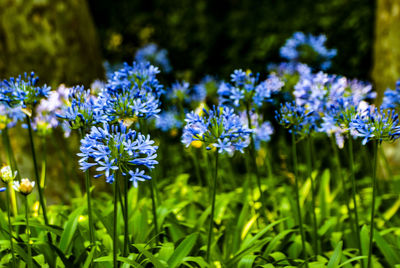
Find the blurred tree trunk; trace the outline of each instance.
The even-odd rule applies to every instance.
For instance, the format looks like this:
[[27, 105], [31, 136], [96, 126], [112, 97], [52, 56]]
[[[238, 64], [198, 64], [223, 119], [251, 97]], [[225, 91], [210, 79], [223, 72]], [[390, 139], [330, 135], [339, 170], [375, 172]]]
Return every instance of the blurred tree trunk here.
[[104, 77], [100, 48], [96, 31], [86, 0], [0, 0], [0, 78], [5, 78], [34, 70], [40, 78], [41, 83], [45, 82], [54, 86], [64, 82], [68, 85], [79, 84], [89, 85], [95, 79]]
[[395, 83], [400, 77], [400, 0], [377, 0], [375, 32], [374, 57], [374, 63], [372, 76], [378, 93], [379, 101], [382, 99], [384, 90], [389, 87], [394, 89]]

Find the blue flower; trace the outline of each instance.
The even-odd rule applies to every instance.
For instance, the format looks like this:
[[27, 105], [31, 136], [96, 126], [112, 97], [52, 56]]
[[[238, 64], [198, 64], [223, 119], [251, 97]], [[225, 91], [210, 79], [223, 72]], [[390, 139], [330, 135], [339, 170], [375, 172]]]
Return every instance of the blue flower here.
[[350, 128], [354, 131], [354, 135], [357, 137], [362, 137], [363, 139], [362, 144], [364, 145], [368, 142], [372, 140], [376, 140], [380, 142], [385, 141], [394, 141], [400, 137], [400, 127], [399, 123], [398, 114], [393, 110], [389, 109], [387, 110], [375, 108], [371, 106], [363, 112], [357, 114], [350, 124]]
[[303, 106], [299, 106], [294, 103], [287, 102], [284, 104], [281, 103], [281, 106], [279, 110], [275, 111], [275, 117], [279, 124], [289, 129], [289, 132], [300, 136], [304, 135], [308, 135], [311, 131], [311, 130], [316, 128], [315, 122], [311, 116], [314, 112], [308, 112]]
[[104, 123], [102, 127], [93, 126], [90, 133], [81, 140], [80, 153], [77, 155], [81, 157], [79, 161], [82, 170], [86, 170], [95, 165], [98, 173], [95, 177], [105, 176], [106, 182], [111, 183], [115, 180], [114, 174], [119, 170], [124, 177], [129, 174], [135, 187], [137, 186], [137, 181], [144, 179], [150, 179], [150, 176], [144, 175], [145, 169], [149, 170], [153, 169], [158, 162], [155, 159], [157, 156], [156, 152], [158, 147], [153, 145], [154, 141], [150, 140], [150, 136], [145, 136], [133, 130], [130, 130], [122, 123], [116, 126]]
[[323, 70], [328, 69], [331, 65], [331, 59], [336, 56], [337, 52], [336, 49], [328, 49], [325, 47], [326, 37], [325, 35], [314, 36], [310, 34], [306, 35], [301, 32], [295, 32], [292, 37], [288, 39], [283, 47], [281, 47], [280, 52], [281, 57], [286, 59], [292, 62], [299, 62], [308, 63], [317, 66]]
[[179, 129], [182, 127], [182, 123], [179, 119], [179, 116], [177, 112], [173, 110], [169, 111], [166, 111], [161, 113], [155, 120], [155, 126], [162, 131], [165, 132], [169, 131], [173, 129]]
[[42, 98], [47, 98], [50, 92], [51, 88], [45, 85], [43, 86], [37, 86], [38, 78], [32, 71], [29, 76], [26, 72], [23, 77], [21, 75], [16, 78], [11, 78], [8, 80], [4, 80], [0, 85], [0, 102], [5, 103], [11, 107], [16, 107], [18, 106], [32, 110], [34, 105], [38, 103]]
[[167, 73], [171, 72], [172, 68], [169, 61], [168, 57], [168, 53], [166, 49], [160, 49], [156, 44], [152, 43], [151, 43], [144, 46], [138, 50], [137, 51], [135, 55], [135, 60], [138, 62], [149, 62], [154, 65], [159, 67], [166, 73]]
[[227, 152], [228, 153], [232, 153], [236, 150], [243, 152], [243, 149], [248, 146], [248, 140], [252, 131], [242, 124], [238, 115], [234, 114], [233, 109], [226, 107], [215, 107], [210, 111], [203, 110], [204, 114], [203, 117], [193, 112], [186, 114], [186, 125], [183, 131], [182, 141], [187, 147], [194, 141], [202, 141], [209, 150], [213, 147], [217, 147], [219, 153]]
[[221, 83], [218, 91], [220, 104], [225, 105], [230, 105], [247, 109], [249, 107], [260, 107], [265, 102], [270, 101], [271, 96], [281, 90], [284, 84], [279, 77], [273, 74], [266, 80], [260, 83], [258, 74], [254, 76], [251, 72], [246, 73], [241, 70], [235, 70], [231, 77], [233, 84], [227, 83]]
[[77, 86], [70, 89], [68, 96], [69, 105], [66, 105], [57, 116], [67, 122], [69, 127], [74, 130], [78, 129], [82, 129], [87, 132], [91, 127], [107, 121], [107, 119], [103, 112], [101, 103], [99, 105], [99, 99], [96, 97], [90, 94], [90, 90], [85, 90], [83, 86]]
[[398, 109], [400, 105], [400, 81], [399, 79], [396, 83], [396, 85], [395, 90], [387, 89], [384, 93], [384, 95], [381, 107], [384, 109]]

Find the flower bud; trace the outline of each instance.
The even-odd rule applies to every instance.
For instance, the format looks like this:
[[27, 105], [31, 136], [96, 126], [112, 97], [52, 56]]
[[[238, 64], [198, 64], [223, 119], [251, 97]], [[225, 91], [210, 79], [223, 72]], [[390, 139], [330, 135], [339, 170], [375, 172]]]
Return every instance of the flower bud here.
[[28, 180], [30, 179], [24, 178], [26, 179], [22, 179], [21, 182], [18, 181], [14, 181], [14, 183], [13, 188], [17, 191], [21, 193], [21, 194], [28, 195], [33, 191], [33, 187], [35, 186], [35, 182], [33, 181]]
[[9, 165], [3, 165], [3, 166], [0, 171], [0, 176], [1, 180], [5, 183], [8, 183], [14, 180], [17, 174], [17, 172], [14, 172], [14, 175], [11, 168]]

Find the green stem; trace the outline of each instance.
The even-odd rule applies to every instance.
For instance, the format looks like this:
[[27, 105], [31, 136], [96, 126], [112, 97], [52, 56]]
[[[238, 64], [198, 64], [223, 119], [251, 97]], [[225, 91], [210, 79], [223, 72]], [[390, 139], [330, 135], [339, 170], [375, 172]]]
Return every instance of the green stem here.
[[157, 205], [155, 195], [155, 187], [153, 179], [151, 180], [150, 181], [150, 187], [152, 203], [152, 210], [154, 226], [154, 230], [155, 240], [158, 245], [159, 240], [158, 237], [158, 229], [157, 212]]
[[295, 183], [296, 201], [298, 218], [300, 231], [302, 242], [303, 257], [306, 258], [306, 257], [305, 236], [303, 226], [301, 209], [300, 202], [299, 186], [298, 177], [297, 157], [296, 144], [295, 135], [293, 131], [292, 132], [292, 151], [293, 165], [295, 176]]
[[25, 205], [25, 209], [26, 225], [27, 242], [28, 254], [28, 268], [33, 267], [32, 258], [32, 253], [30, 241], [30, 234], [29, 217], [29, 208], [28, 204], [27, 195], [24, 196]]
[[319, 239], [317, 231], [318, 229], [317, 224], [316, 209], [315, 194], [315, 190], [314, 181], [312, 177], [312, 158], [311, 141], [312, 137], [309, 135], [307, 138], [307, 167], [308, 177], [310, 178], [311, 182], [311, 188], [312, 204], [313, 224], [313, 229], [314, 247], [314, 251], [318, 256], [319, 254], [319, 248], [318, 243]]
[[[90, 247], [94, 246], [95, 240], [95, 229], [93, 219], [92, 207], [91, 196], [91, 190], [90, 192], [91, 185], [89, 169], [88, 168], [85, 172], [85, 187], [87, 199], [88, 220], [89, 227], [89, 231]], [[81, 138], [82, 140], [84, 137], [84, 130], [82, 129], [80, 130]]]
[[372, 199], [371, 213], [370, 226], [370, 235], [369, 244], [368, 259], [368, 263], [367, 267], [370, 268], [372, 264], [372, 256], [373, 236], [374, 227], [375, 207], [376, 192], [377, 188], [376, 177], [378, 157], [377, 153], [379, 145], [379, 141], [374, 141], [373, 158], [374, 159], [373, 166], [372, 186], [373, 190]]
[[129, 224], [128, 219], [128, 193], [129, 187], [128, 178], [125, 177], [124, 180], [124, 210], [125, 212], [123, 216], [124, 216], [124, 247], [123, 256], [126, 257], [128, 256], [128, 252], [129, 236], [129, 232], [128, 228]]
[[118, 181], [119, 180], [118, 175], [118, 171], [115, 172], [114, 189], [114, 204], [113, 223], [113, 267], [118, 267], [117, 254], [118, 250], [117, 245], [118, 245], [117, 226], [117, 220], [118, 212], [117, 214], [118, 208], [118, 194], [119, 190]]
[[209, 226], [208, 241], [207, 246], [206, 261], [209, 262], [210, 260], [210, 254], [212, 238], [213, 229], [214, 215], [215, 208], [216, 192], [217, 181], [218, 173], [218, 157], [219, 159], [218, 151], [216, 151], [215, 154], [215, 167], [213, 180], [212, 193], [211, 213], [210, 218]]
[[[35, 174], [35, 179], [39, 195], [39, 200], [41, 208], [42, 206], [43, 217], [46, 225], [49, 225], [47, 216], [47, 212], [45, 204], [41, 185], [38, 168], [36, 157], [32, 131], [30, 118], [27, 114], [26, 116], [26, 120], [28, 127], [30, 143], [33, 161], [34, 168]], [[48, 233], [49, 241], [51, 241], [51, 237]]]
[[[254, 138], [252, 134], [250, 136], [251, 139], [251, 143], [249, 149], [252, 162], [253, 168], [254, 171], [256, 176], [257, 184], [260, 194], [260, 198], [262, 206], [260, 210], [261, 213], [264, 218], [266, 224], [267, 222], [267, 216], [265, 211], [267, 207], [265, 203], [265, 201], [262, 189], [261, 180], [256, 160], [255, 147]], [[249, 104], [248, 106], [247, 104], [246, 115], [247, 113], [248, 125], [248, 129], [252, 129], [250, 110]]]
[[[9, 137], [8, 128], [3, 129], [3, 142], [4, 146], [6, 149], [7, 153], [8, 163], [11, 168], [13, 175], [15, 171], [17, 171], [17, 175], [20, 180], [20, 174], [17, 167], [10, 141]], [[14, 216], [18, 215], [17, 205], [15, 192], [11, 190], [10, 196], [11, 206], [13, 213]]]
[[7, 186], [6, 195], [6, 201], [7, 211], [9, 230], [9, 236], [11, 251], [12, 255], [12, 259], [13, 267], [17, 267], [16, 265], [15, 258], [14, 247], [12, 235], [11, 215], [10, 210], [10, 197], [11, 187], [11, 182], [9, 182]]
[[346, 182], [342, 173], [342, 169], [337, 146], [335, 142], [334, 138], [331, 138], [331, 143], [335, 158], [336, 162], [338, 177], [339, 175], [342, 185], [342, 187], [344, 195], [349, 218], [350, 222], [350, 226], [352, 233], [356, 232], [355, 228], [355, 224], [353, 218], [350, 207], [350, 197], [347, 190], [346, 183]]
[[[357, 192], [356, 188], [355, 173], [354, 166], [353, 145], [352, 137], [350, 135], [348, 138], [348, 149], [350, 165], [350, 169], [352, 185], [352, 196], [354, 207], [355, 225], [356, 233], [357, 243], [359, 250], [359, 255], [362, 255], [362, 249], [361, 245], [359, 221], [357, 204], [356, 197], [356, 192]], [[364, 266], [364, 261], [361, 262], [362, 266], [363, 268]]]

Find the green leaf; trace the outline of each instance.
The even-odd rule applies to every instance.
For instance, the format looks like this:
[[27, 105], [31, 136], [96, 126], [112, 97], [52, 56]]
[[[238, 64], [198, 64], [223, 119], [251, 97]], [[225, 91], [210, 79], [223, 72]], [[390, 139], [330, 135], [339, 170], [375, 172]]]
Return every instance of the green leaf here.
[[335, 268], [339, 267], [340, 262], [342, 257], [342, 251], [343, 243], [341, 240], [336, 247], [328, 263], [327, 268]]
[[201, 267], [209, 267], [208, 263], [201, 257], [187, 257], [183, 258], [183, 263], [189, 262], [193, 262], [197, 264]]
[[358, 257], [354, 257], [340, 264], [338, 267], [341, 267], [351, 263], [351, 262], [364, 259], [367, 259], [367, 256], [356, 256]]
[[377, 245], [381, 252], [385, 257], [386, 261], [393, 267], [397, 264], [400, 264], [400, 256], [394, 251], [394, 247], [390, 245], [389, 244], [380, 234], [380, 233], [375, 230], [374, 234], [374, 238]]
[[83, 206], [77, 209], [69, 216], [67, 221], [65, 225], [64, 231], [61, 236], [59, 246], [60, 250], [66, 254], [69, 254], [70, 250], [70, 246], [78, 226], [78, 221], [81, 214], [85, 207]]
[[182, 241], [178, 247], [176, 249], [171, 257], [169, 258], [168, 263], [169, 267], [173, 268], [179, 265], [183, 262], [183, 258], [187, 256], [190, 252], [195, 244], [198, 237], [198, 233], [194, 233], [190, 235], [186, 238], [186, 239]]
[[246, 255], [240, 260], [238, 264], [238, 268], [252, 268], [255, 261], [257, 257], [256, 255]]
[[132, 245], [135, 246], [144, 256], [148, 258], [153, 265], [157, 268], [161, 268], [168, 267], [166, 263], [165, 264], [161, 262], [151, 253], [144, 248], [144, 246], [137, 244]]

